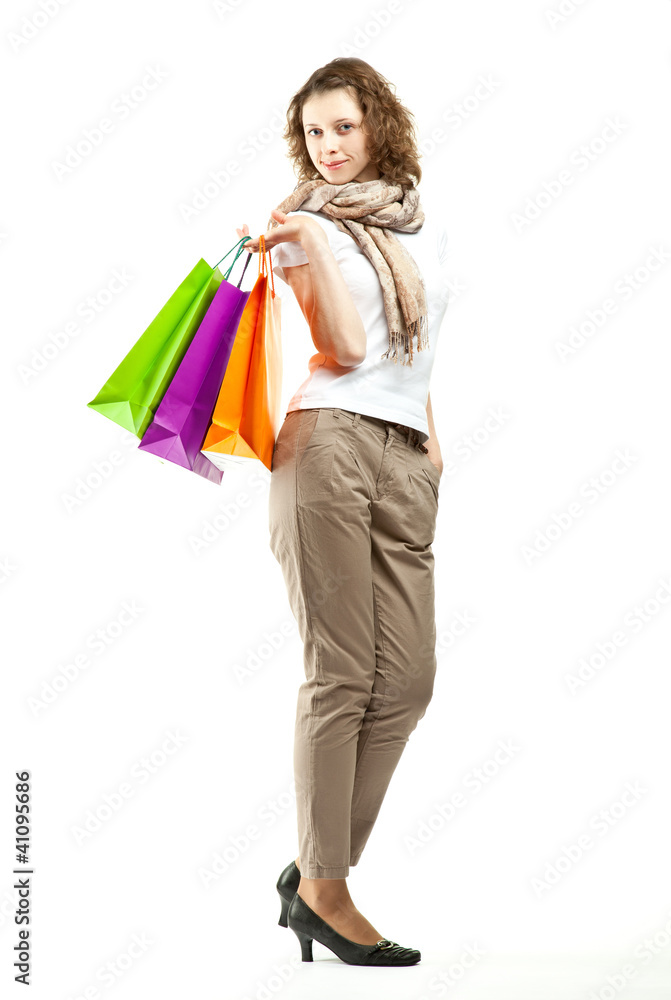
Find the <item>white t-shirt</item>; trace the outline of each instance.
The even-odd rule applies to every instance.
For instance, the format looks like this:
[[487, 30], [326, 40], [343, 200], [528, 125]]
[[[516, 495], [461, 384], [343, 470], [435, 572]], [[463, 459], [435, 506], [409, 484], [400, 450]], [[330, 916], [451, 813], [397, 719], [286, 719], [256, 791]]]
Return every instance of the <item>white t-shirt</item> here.
[[[313, 354], [309, 362], [309, 375], [296, 391], [288, 404], [287, 412], [297, 409], [334, 406], [406, 425], [419, 430], [421, 444], [429, 438], [429, 431], [426, 408], [437, 338], [449, 298], [446, 269], [447, 257], [447, 233], [444, 225], [427, 216], [421, 229], [415, 233], [393, 232], [413, 257], [424, 280], [427, 300], [429, 347], [418, 351], [414, 340], [412, 364], [403, 365], [400, 357], [396, 360], [380, 357], [389, 348], [389, 332], [382, 289], [377, 272], [352, 236], [339, 230], [333, 220], [320, 213], [297, 210], [287, 215], [306, 215], [316, 220], [325, 230], [331, 248], [363, 323], [367, 338], [366, 357], [358, 366], [343, 368], [322, 353]], [[308, 263], [308, 258], [298, 240], [278, 244], [270, 249], [273, 272], [286, 283], [283, 268]]]

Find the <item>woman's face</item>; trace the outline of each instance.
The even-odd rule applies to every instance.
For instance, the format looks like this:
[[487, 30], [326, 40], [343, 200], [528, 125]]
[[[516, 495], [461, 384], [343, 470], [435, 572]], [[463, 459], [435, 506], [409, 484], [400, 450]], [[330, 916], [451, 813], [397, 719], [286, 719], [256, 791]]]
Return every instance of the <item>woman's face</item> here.
[[[379, 178], [380, 174], [376, 167], [369, 159], [367, 151], [367, 138], [361, 129], [363, 115], [356, 100], [346, 88], [339, 88], [320, 95], [314, 95], [304, 103], [302, 116], [305, 142], [311, 159], [318, 171], [331, 184], [342, 184], [352, 181], [362, 182]], [[331, 169], [327, 164], [339, 162], [340, 166]]]

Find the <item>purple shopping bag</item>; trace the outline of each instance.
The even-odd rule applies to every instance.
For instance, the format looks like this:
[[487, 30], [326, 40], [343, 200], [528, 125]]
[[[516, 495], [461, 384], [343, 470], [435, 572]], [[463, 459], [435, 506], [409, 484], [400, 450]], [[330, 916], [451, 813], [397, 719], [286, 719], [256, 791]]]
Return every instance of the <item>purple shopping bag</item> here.
[[[209, 426], [214, 408], [228, 363], [239, 322], [250, 293], [240, 289], [241, 277], [237, 287], [228, 281], [229, 268], [217, 291], [139, 444], [139, 448], [178, 465], [219, 484], [223, 474], [200, 450]], [[247, 254], [246, 267], [251, 255]]]

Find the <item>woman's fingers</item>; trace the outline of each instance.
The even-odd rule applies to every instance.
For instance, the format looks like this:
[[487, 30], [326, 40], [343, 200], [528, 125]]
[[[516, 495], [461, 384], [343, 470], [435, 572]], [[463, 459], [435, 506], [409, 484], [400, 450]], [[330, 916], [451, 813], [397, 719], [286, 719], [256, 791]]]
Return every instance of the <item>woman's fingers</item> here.
[[[237, 233], [240, 238], [249, 236], [249, 229], [246, 223], [240, 228], [235, 227]], [[244, 248], [249, 250], [253, 252], [257, 247], [249, 245], [256, 242], [248, 238], [243, 245]]]
[[[247, 249], [251, 252], [258, 252], [260, 248], [260, 236], [248, 240], [243, 244], [243, 248]], [[268, 232], [263, 234], [266, 245], [266, 249], [271, 249], [268, 245]]]
[[[260, 237], [248, 239], [242, 246], [251, 252], [258, 252], [260, 248]], [[271, 215], [281, 223], [286, 221], [286, 214], [277, 209], [271, 209]], [[247, 224], [244, 224], [242, 229], [235, 229], [239, 237], [250, 236]], [[272, 238], [272, 230], [263, 234], [267, 249], [274, 245], [274, 241], [268, 246], [268, 240]]]

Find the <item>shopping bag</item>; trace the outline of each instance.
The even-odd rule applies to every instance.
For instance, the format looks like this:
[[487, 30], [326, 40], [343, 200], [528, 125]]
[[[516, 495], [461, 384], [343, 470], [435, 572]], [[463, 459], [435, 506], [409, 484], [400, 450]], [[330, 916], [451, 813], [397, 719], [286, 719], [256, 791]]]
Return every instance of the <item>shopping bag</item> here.
[[233, 263], [223, 278], [208, 309], [139, 444], [139, 448], [194, 472], [216, 483], [221, 483], [222, 472], [200, 451], [229, 359], [239, 321], [250, 292], [241, 290], [240, 285], [249, 260], [249, 255], [237, 287], [227, 280], [233, 265], [245, 247], [240, 245]]
[[214, 409], [212, 420], [201, 451], [219, 470], [257, 458], [270, 470], [275, 440], [279, 429], [282, 379], [281, 324], [281, 299], [276, 295], [269, 251], [265, 250], [265, 240], [261, 235], [259, 251], [259, 273], [242, 315], [228, 365]]
[[174, 292], [95, 397], [87, 405], [141, 438], [154, 415], [156, 409], [186, 352], [223, 278], [216, 264], [213, 269], [202, 258]]

